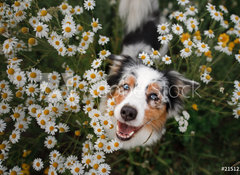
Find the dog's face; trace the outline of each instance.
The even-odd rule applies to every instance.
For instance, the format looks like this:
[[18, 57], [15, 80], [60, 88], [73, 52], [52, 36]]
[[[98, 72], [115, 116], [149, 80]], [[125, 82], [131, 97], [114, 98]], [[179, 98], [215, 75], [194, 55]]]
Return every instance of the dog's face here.
[[116, 137], [123, 142], [123, 148], [130, 148], [139, 145], [150, 144], [156, 141], [161, 137], [165, 122], [169, 116], [177, 113], [180, 110], [183, 96], [197, 83], [186, 79], [178, 73], [174, 71], [165, 72], [161, 72], [147, 66], [141, 64], [140, 60], [125, 56], [115, 56], [113, 55], [109, 58], [112, 60], [112, 64], [108, 80], [109, 85], [112, 87], [112, 91], [108, 98], [114, 98], [116, 102], [114, 113], [116, 128], [114, 135]]

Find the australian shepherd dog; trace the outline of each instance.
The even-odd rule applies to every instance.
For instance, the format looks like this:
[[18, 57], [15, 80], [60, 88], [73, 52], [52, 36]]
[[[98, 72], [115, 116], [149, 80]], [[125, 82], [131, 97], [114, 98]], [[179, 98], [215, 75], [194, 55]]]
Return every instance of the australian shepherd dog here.
[[112, 119], [115, 126], [114, 131], [110, 130], [106, 131], [110, 138], [116, 138], [122, 141], [124, 150], [138, 146], [143, 146], [152, 144], [160, 139], [167, 119], [177, 114], [181, 109], [183, 104], [183, 100], [187, 93], [199, 85], [199, 84], [184, 77], [179, 73], [173, 70], [157, 70], [156, 68], [147, 66], [143, 64], [141, 59], [138, 58], [139, 53], [142, 52], [151, 53], [153, 49], [162, 51], [167, 50], [165, 46], [161, 46], [158, 40], [157, 25], [165, 18], [162, 18], [159, 12], [159, 4], [158, 0], [120, 0], [119, 13], [125, 24], [125, 35], [123, 41], [122, 51], [120, 55], [111, 55], [110, 58], [111, 62], [110, 71], [108, 77], [108, 83], [111, 87], [111, 93], [101, 99], [100, 109], [104, 114], [108, 98], [114, 98], [116, 105], [114, 109], [114, 116]]

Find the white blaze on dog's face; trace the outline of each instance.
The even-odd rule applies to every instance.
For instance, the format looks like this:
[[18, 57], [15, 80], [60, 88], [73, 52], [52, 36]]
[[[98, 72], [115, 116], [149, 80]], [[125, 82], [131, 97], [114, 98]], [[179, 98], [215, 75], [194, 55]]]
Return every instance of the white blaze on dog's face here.
[[[173, 71], [166, 73], [161, 72], [141, 64], [139, 60], [124, 56], [112, 56], [113, 63], [112, 65], [108, 83], [113, 87], [115, 87], [113, 91], [109, 96], [115, 98], [116, 104], [114, 111], [114, 123], [117, 125], [116, 130], [113, 136], [117, 137], [119, 140], [123, 141], [123, 148], [130, 148], [139, 145], [145, 145], [154, 143], [161, 137], [163, 128], [169, 114], [178, 112], [181, 106], [181, 101], [183, 94], [176, 91], [176, 87], [172, 88], [168, 88], [172, 85], [190, 85], [190, 80], [185, 79], [178, 73]], [[189, 91], [189, 89], [182, 88], [182, 91]]]

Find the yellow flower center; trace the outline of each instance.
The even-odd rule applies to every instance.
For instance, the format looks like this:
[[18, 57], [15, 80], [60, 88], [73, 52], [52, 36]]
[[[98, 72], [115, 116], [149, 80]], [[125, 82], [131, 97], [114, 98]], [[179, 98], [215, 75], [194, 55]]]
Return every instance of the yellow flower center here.
[[41, 26], [37, 26], [36, 29], [37, 32], [41, 32], [43, 29], [43, 27]]
[[73, 170], [78, 173], [80, 170], [81, 169], [77, 167]]
[[16, 77], [17, 81], [21, 81], [22, 80], [22, 76], [20, 75], [19, 75]]
[[16, 117], [16, 119], [20, 117], [20, 114], [19, 113], [14, 113], [13, 115], [15, 119]]
[[166, 30], [166, 26], [161, 26], [161, 30]]
[[36, 42], [35, 38], [29, 38], [28, 42], [30, 45], [34, 45]]
[[90, 76], [92, 79], [96, 78], [96, 76], [93, 72]]
[[100, 86], [99, 89], [100, 90], [102, 91], [106, 89], [105, 88], [104, 86]]
[[29, 90], [29, 92], [33, 93], [35, 90], [35, 88], [34, 87], [30, 87]]
[[66, 27], [65, 30], [67, 33], [71, 32], [71, 28], [70, 27]]
[[12, 135], [13, 140], [14, 139], [16, 138], [16, 134], [14, 132]]
[[47, 123], [43, 120], [41, 120], [40, 123], [41, 125], [45, 125]]
[[89, 38], [86, 34], [83, 38], [84, 41], [88, 41]]
[[8, 70], [8, 74], [13, 75], [15, 72], [13, 68], [9, 68]]
[[59, 163], [55, 162], [51, 165], [55, 168], [57, 168], [58, 164]]
[[210, 75], [206, 75], [206, 79], [209, 80], [211, 79], [211, 76]]
[[92, 25], [94, 28], [98, 27], [98, 23], [97, 22], [93, 22]]
[[72, 103], [75, 99], [74, 97], [70, 97], [69, 99]]
[[6, 145], [4, 144], [0, 144], [0, 150], [2, 150], [6, 148]]
[[66, 10], [68, 6], [65, 4], [63, 4], [62, 7], [63, 10]]
[[24, 34], [28, 33], [28, 28], [26, 27], [22, 27], [21, 30], [23, 34], [24, 32]]
[[99, 148], [102, 148], [103, 147], [103, 143], [101, 141], [98, 145]]
[[101, 55], [106, 55], [107, 52], [104, 50], [102, 50], [101, 53]]
[[47, 15], [47, 11], [46, 10], [42, 10], [41, 12], [41, 16], [46, 16]]
[[51, 131], [55, 130], [54, 129], [54, 126], [50, 126], [49, 129]]
[[37, 74], [35, 72], [31, 72], [30, 75], [31, 78], [36, 78]]
[[11, 171], [10, 175], [17, 175], [17, 172], [15, 171]]
[[186, 53], [190, 52], [190, 49], [189, 48], [185, 48], [185, 52], [188, 52]]
[[96, 169], [98, 169], [99, 165], [98, 164], [94, 164], [93, 168]]

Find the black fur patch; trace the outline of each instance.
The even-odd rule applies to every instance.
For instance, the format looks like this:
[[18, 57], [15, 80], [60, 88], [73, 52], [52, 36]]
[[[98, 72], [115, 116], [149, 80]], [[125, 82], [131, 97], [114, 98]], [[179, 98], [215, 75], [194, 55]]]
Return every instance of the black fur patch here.
[[[133, 66], [141, 63], [139, 62], [140, 60], [139, 58], [139, 61], [138, 61], [134, 59], [129, 56], [120, 55], [124, 58], [124, 59], [120, 61], [121, 63], [120, 67], [117, 72], [116, 72], [113, 74], [108, 76], [107, 82], [110, 86], [117, 85], [121, 79], [122, 76], [124, 72], [124, 67], [128, 67]], [[111, 59], [114, 61], [114, 58]]]
[[181, 106], [183, 105], [183, 101], [179, 94], [178, 90], [176, 86], [177, 86], [177, 82], [179, 81], [178, 77], [175, 76], [170, 73], [172, 72], [168, 70], [163, 72], [162, 72], [164, 77], [166, 77], [169, 83], [167, 91], [168, 91], [168, 96], [169, 102], [167, 104], [167, 110], [176, 110], [176, 106]]
[[158, 40], [157, 26], [156, 25], [154, 21], [147, 21], [142, 27], [137, 29], [137, 30], [126, 35], [123, 41], [123, 45], [129, 45], [131, 44], [144, 42], [145, 44], [149, 45], [156, 50], [158, 50], [160, 48], [160, 44]]

